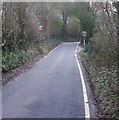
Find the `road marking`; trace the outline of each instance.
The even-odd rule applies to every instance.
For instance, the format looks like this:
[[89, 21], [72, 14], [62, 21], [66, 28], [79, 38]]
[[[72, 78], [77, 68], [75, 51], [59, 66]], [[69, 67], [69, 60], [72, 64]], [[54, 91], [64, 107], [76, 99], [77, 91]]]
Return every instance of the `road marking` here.
[[77, 52], [78, 48], [78, 43], [75, 51], [75, 56], [77, 63], [80, 75], [81, 79], [82, 86], [83, 90], [84, 104], [85, 112], [85, 118], [90, 118], [90, 116], [89, 103], [87, 93], [86, 87], [83, 74], [80, 63], [79, 63], [77, 54], [78, 50]]
[[[45, 56], [41, 59], [40, 58], [39, 63], [41, 61], [49, 55], [61, 45], [60, 43], [58, 46], [57, 46], [52, 50]], [[38, 63], [38, 62], [37, 61], [37, 63]]]
[[[45, 56], [42, 58], [37, 62], [35, 63], [38, 64], [40, 62], [49, 55], [61, 45], [60, 43], [58, 46], [57, 46], [52, 50]], [[22, 73], [16, 77], [15, 80], [16, 82], [18, 79], [18, 77], [23, 75], [25, 73]], [[10, 84], [14, 81], [11, 81], [6, 84]]]
[[[45, 56], [42, 58], [37, 62], [35, 63], [38, 64], [40, 62], [49, 55], [61, 45], [60, 43], [58, 46], [57, 46], [52, 50]], [[20, 76], [24, 74], [20, 74], [19, 76]]]

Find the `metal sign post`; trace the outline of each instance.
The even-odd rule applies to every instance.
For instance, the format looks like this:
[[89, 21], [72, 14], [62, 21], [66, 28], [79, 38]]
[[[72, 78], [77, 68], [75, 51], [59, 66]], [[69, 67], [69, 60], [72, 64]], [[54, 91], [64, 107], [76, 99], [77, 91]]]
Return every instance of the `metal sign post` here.
[[84, 48], [85, 46], [85, 35], [84, 37]]
[[87, 32], [85, 31], [83, 31], [82, 34], [84, 38], [84, 49], [85, 47], [85, 37], [87, 36]]

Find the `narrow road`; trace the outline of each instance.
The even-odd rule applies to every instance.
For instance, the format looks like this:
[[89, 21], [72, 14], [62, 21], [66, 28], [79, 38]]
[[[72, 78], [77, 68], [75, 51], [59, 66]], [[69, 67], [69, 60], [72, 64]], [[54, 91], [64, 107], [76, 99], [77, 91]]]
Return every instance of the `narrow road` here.
[[3, 118], [84, 118], [84, 110], [83, 91], [82, 89], [80, 76], [75, 56], [75, 51], [77, 43], [63, 43], [63, 44], [56, 48], [53, 52], [33, 66], [34, 67], [27, 72], [21, 75], [15, 80], [10, 84], [9, 84], [3, 88], [2, 95], [2, 108]]

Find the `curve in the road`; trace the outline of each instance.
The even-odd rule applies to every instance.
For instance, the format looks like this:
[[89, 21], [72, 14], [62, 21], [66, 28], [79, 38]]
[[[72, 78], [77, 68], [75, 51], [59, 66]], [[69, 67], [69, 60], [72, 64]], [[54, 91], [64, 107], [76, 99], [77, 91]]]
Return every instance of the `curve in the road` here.
[[50, 54], [35, 65], [34, 65], [32, 69], [18, 77], [17, 80], [6, 86], [2, 91], [2, 108], [3, 118], [84, 118], [85, 116], [85, 109], [83, 93], [82, 83], [77, 64], [75, 56], [75, 51], [77, 44], [78, 43], [63, 43], [52, 52]]

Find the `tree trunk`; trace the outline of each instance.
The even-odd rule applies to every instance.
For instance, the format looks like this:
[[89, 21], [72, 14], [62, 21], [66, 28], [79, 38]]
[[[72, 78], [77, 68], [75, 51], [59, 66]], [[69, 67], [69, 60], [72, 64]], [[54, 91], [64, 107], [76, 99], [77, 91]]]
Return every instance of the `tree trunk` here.
[[[117, 2], [117, 47], [119, 52], [119, 23], [118, 25], [119, 21], [119, 2]], [[119, 55], [119, 54], [118, 53], [118, 55]]]
[[[119, 0], [117, 3], [117, 80], [119, 77], [119, 69], [118, 71], [119, 67]], [[117, 85], [119, 84], [119, 80], [116, 82], [118, 82]], [[118, 86], [117, 87], [118, 89]]]
[[62, 39], [64, 42], [67, 38], [67, 13], [63, 11], [63, 20], [62, 33]]

